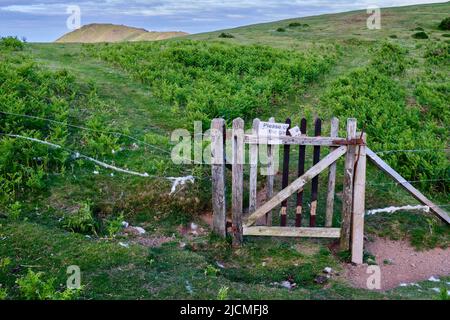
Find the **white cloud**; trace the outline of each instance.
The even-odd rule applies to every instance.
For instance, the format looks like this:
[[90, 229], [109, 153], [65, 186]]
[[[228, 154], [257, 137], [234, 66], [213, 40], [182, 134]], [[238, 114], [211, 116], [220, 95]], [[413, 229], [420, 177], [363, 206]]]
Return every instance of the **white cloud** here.
[[15, 13], [20, 13], [40, 15], [66, 15], [66, 11], [67, 5], [59, 4], [32, 4], [30, 5], [12, 5], [0, 7], [0, 11]]
[[[381, 7], [436, 2], [435, 0], [361, 0], [357, 1], [347, 0], [336, 1], [328, 0], [217, 0], [112, 0], [89, 1], [85, 0], [76, 2], [80, 7], [83, 14], [93, 16], [123, 15], [132, 16], [168, 16], [195, 15], [204, 16], [206, 12], [213, 13], [215, 17], [221, 16], [225, 18], [242, 18], [246, 16], [240, 12], [257, 10], [265, 15], [273, 14], [277, 16], [295, 16], [298, 11], [314, 9], [318, 10], [325, 9], [336, 11], [340, 11], [366, 8], [370, 5], [376, 5]], [[67, 6], [75, 4], [72, 1], [64, 2], [40, 0], [34, 1], [21, 1], [22, 4], [16, 4], [0, 6], [0, 11], [6, 12], [39, 15], [65, 15]]]
[[242, 19], [247, 17], [246, 15], [240, 14], [226, 14], [225, 16], [226, 18], [235, 19]]

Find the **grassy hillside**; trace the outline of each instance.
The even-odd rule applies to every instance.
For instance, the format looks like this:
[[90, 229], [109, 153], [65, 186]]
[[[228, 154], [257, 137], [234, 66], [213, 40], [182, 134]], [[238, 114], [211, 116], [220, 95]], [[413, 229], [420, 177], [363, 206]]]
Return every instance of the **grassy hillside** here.
[[[3, 191], [0, 200], [0, 297], [27, 298], [17, 279], [27, 279], [28, 270], [41, 273], [41, 283], [55, 276], [54, 290], [64, 290], [67, 265], [78, 264], [82, 271], [84, 288], [78, 297], [86, 299], [187, 298], [215, 299], [222, 297], [245, 299], [272, 298], [276, 299], [413, 298], [435, 299], [439, 295], [432, 290], [419, 291], [412, 286], [380, 293], [352, 288], [342, 277], [332, 278], [326, 285], [316, 283], [315, 279], [327, 265], [340, 272], [345, 254], [335, 255], [329, 240], [248, 239], [242, 249], [233, 251], [228, 242], [215, 239], [199, 215], [210, 210], [210, 168], [206, 165], [172, 165], [170, 132], [178, 127], [192, 129], [194, 119], [203, 121], [204, 130], [212, 117], [223, 116], [229, 121], [237, 115], [249, 120], [256, 116], [265, 119], [272, 115], [282, 122], [288, 115], [296, 124], [304, 115], [311, 124], [315, 115], [323, 118], [326, 135], [330, 117], [355, 117], [368, 133], [370, 146], [438, 204], [447, 205], [450, 169], [448, 156], [450, 80], [448, 32], [438, 29], [439, 22], [446, 17], [450, 3], [382, 10], [382, 30], [365, 29], [365, 12], [355, 12], [282, 21], [150, 43], [92, 44], [22, 44], [10, 39], [3, 39], [0, 46], [0, 155], [0, 181]], [[418, 250], [450, 245], [450, 228], [431, 216], [408, 212], [381, 214], [367, 218], [366, 234], [409, 240]], [[367, 209], [417, 203], [376, 169], [368, 167]], [[76, 154], [82, 154], [116, 166], [148, 175], [134, 176], [109, 170]], [[195, 183], [182, 186], [171, 196], [171, 178], [189, 174], [196, 176]], [[326, 174], [320, 178], [318, 224], [324, 223]], [[140, 236], [124, 233], [120, 225], [122, 220], [144, 228], [147, 234]], [[58, 144], [65, 147], [60, 149], [11, 136], [17, 134]], [[335, 225], [340, 225], [341, 185], [337, 185]], [[196, 236], [184, 231], [192, 221], [204, 229]], [[299, 285], [292, 291], [274, 284], [289, 279]], [[425, 32], [429, 39], [417, 39], [412, 36], [418, 32]], [[342, 180], [342, 163], [338, 163], [338, 179]], [[292, 149], [293, 174], [297, 150]], [[306, 195], [303, 207], [308, 208], [309, 199]], [[289, 218], [295, 216], [290, 203]], [[278, 176], [275, 189], [281, 188]], [[411, 149], [421, 152], [403, 152]]]
[[[342, 13], [321, 15], [247, 26], [207, 33], [190, 35], [189, 38], [201, 40], [212, 40], [216, 41], [221, 33], [231, 34], [234, 38], [222, 39], [222, 41], [246, 44], [252, 43], [269, 45], [283, 48], [302, 49], [307, 48], [315, 43], [340, 43], [346, 45], [356, 42], [371, 42], [396, 36], [399, 42], [412, 43], [411, 36], [415, 28], [423, 28], [435, 39], [440, 39], [446, 31], [438, 29], [438, 25], [446, 15], [450, 7], [450, 2], [433, 4], [386, 8], [381, 8], [381, 30], [368, 30], [366, 22], [369, 16], [365, 10], [354, 11]], [[276, 31], [280, 28], [285, 31]]]
[[64, 35], [55, 41], [58, 43], [86, 43], [109, 42], [141, 41], [151, 41], [162, 40], [187, 35], [187, 33], [178, 31], [170, 32], [164, 32], [148, 31], [144, 29], [130, 27], [122, 25], [104, 24], [90, 24], [81, 27], [81, 28], [73, 31]]

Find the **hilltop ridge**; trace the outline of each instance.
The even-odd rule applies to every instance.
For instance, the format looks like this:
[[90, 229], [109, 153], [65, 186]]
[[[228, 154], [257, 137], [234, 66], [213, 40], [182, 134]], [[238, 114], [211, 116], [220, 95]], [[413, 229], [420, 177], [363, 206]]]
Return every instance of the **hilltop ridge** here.
[[153, 41], [162, 40], [175, 37], [187, 35], [187, 33], [179, 31], [171, 31], [165, 32], [151, 31], [141, 28], [130, 27], [125, 25], [103, 24], [94, 23], [86, 25], [78, 29], [68, 33], [59, 38], [54, 42], [61, 43], [87, 43], [110, 42], [141, 41]]

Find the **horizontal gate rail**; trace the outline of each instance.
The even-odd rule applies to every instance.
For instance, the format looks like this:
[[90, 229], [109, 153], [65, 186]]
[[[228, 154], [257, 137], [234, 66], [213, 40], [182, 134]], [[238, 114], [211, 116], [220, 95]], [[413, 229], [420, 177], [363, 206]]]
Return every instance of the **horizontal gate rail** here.
[[339, 238], [341, 230], [340, 228], [325, 228], [317, 227], [313, 228], [309, 227], [281, 227], [253, 226], [248, 227], [244, 227], [243, 232], [244, 236], [270, 236], [293, 237], [323, 238]]
[[260, 144], [262, 143], [272, 145], [299, 145], [326, 146], [334, 146], [336, 147], [344, 145], [353, 144], [360, 144], [360, 140], [349, 141], [345, 138], [327, 137], [320, 137], [298, 136], [276, 136], [278, 137], [249, 134], [244, 135], [244, 142], [247, 144]]

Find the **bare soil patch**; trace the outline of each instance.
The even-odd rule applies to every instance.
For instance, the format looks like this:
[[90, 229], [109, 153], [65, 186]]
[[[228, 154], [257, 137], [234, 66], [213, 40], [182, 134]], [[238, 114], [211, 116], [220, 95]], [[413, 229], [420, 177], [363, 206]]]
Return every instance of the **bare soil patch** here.
[[[437, 248], [425, 251], [417, 251], [411, 246], [407, 240], [397, 241], [377, 237], [371, 242], [366, 242], [365, 247], [368, 252], [375, 256], [376, 262], [380, 268], [381, 272], [381, 290], [388, 290], [396, 287], [403, 283], [413, 283], [429, 279], [431, 277], [448, 276], [450, 273], [450, 249]], [[366, 273], [368, 265], [366, 264], [355, 266], [349, 264], [344, 265], [345, 273], [345, 277], [353, 286], [361, 288], [367, 288], [366, 282], [370, 274]]]
[[127, 227], [126, 229], [125, 227], [123, 234], [124, 234], [132, 241], [130, 242], [136, 243], [142, 245], [146, 247], [160, 247], [162, 244], [176, 240], [173, 238], [175, 237], [169, 237], [165, 236], [146, 233], [141, 234], [135, 228], [131, 227]]
[[136, 242], [144, 246], [149, 247], [159, 247], [163, 244], [169, 242], [174, 241], [174, 238], [170, 237], [160, 236], [152, 237], [148, 237], [140, 236], [135, 239]]

